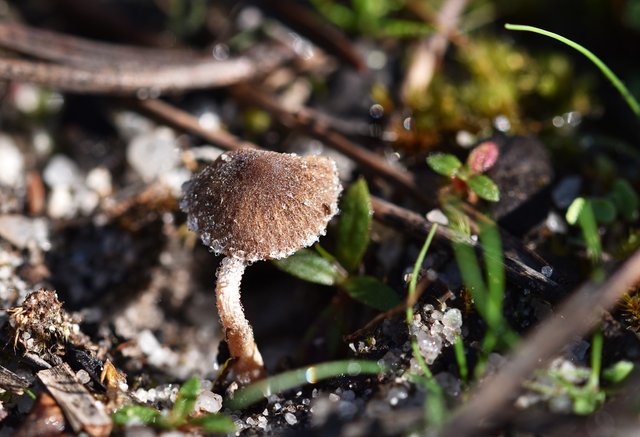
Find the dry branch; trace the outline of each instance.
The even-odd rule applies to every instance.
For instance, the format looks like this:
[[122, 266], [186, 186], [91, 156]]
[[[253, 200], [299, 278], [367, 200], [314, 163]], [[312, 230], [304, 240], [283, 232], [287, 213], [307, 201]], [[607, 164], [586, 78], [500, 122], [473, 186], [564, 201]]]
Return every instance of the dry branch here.
[[109, 435], [112, 427], [111, 419], [104, 409], [93, 397], [85, 387], [76, 380], [74, 372], [65, 362], [50, 369], [40, 371], [36, 374], [63, 410], [68, 421], [75, 432], [83, 431], [93, 437], [100, 437]]

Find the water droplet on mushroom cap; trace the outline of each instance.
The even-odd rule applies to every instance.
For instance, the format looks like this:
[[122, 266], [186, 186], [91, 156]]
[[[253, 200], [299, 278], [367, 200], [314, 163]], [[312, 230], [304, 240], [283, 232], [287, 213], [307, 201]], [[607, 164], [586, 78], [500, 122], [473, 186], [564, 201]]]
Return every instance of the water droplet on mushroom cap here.
[[209, 241], [217, 241], [216, 252], [250, 261], [284, 258], [301, 248], [313, 244], [324, 231], [329, 221], [338, 210], [337, 201], [341, 188], [335, 164], [331, 159], [316, 156], [302, 157], [297, 155], [247, 149], [225, 153], [185, 186], [185, 200], [182, 205], [187, 213], [191, 228]]

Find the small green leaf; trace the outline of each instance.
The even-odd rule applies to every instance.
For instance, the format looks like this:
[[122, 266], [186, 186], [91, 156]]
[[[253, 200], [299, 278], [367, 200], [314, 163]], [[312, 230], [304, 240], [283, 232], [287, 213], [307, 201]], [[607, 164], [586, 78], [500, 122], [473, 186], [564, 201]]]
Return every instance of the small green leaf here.
[[369, 237], [371, 222], [371, 203], [368, 188], [365, 180], [360, 177], [348, 190], [341, 203], [341, 213], [338, 225], [338, 231], [336, 253], [336, 257], [342, 265], [347, 271], [352, 272], [357, 268], [366, 251], [369, 241]]
[[442, 175], [451, 177], [455, 175], [462, 165], [459, 159], [455, 156], [450, 154], [439, 153], [435, 153], [428, 156], [426, 160], [429, 167], [434, 171]]
[[296, 277], [306, 281], [323, 285], [334, 285], [342, 279], [337, 267], [332, 263], [315, 252], [309, 249], [302, 249], [285, 259], [273, 261], [274, 265], [280, 269]]
[[611, 383], [618, 383], [624, 380], [631, 372], [634, 368], [633, 362], [624, 360], [621, 360], [610, 367], [604, 370], [603, 375], [604, 378]]
[[342, 286], [346, 293], [355, 300], [379, 310], [384, 311], [391, 309], [400, 303], [400, 299], [394, 290], [374, 277], [368, 276], [355, 276], [349, 278]]
[[614, 203], [617, 209], [626, 221], [632, 221], [638, 217], [638, 211], [640, 202], [638, 196], [632, 186], [625, 179], [616, 179], [612, 186], [612, 190], [609, 196]]
[[600, 259], [602, 251], [598, 228], [593, 210], [591, 206], [591, 201], [581, 197], [574, 200], [567, 210], [566, 217], [567, 222], [572, 225], [578, 224], [581, 228], [589, 256], [594, 260]]
[[210, 433], [216, 433], [225, 434], [234, 433], [236, 430], [233, 420], [229, 417], [221, 414], [208, 414], [206, 415], [190, 419], [188, 423], [199, 427], [204, 431]]
[[592, 209], [597, 222], [606, 224], [611, 223], [615, 220], [617, 213], [616, 207], [613, 202], [607, 199], [603, 198], [590, 198], [589, 200], [591, 204]]
[[113, 422], [117, 425], [123, 426], [132, 421], [140, 422], [146, 425], [155, 425], [161, 416], [159, 411], [153, 408], [139, 405], [128, 405], [130, 406], [125, 406], [117, 410], [112, 417]]
[[575, 397], [573, 407], [573, 413], [580, 415], [588, 415], [594, 412], [604, 401], [606, 396], [603, 391], [599, 391], [593, 392], [589, 390], [585, 390], [580, 394]]
[[474, 192], [481, 198], [492, 202], [496, 202], [500, 200], [500, 194], [499, 189], [495, 183], [487, 176], [483, 175], [475, 175], [470, 177], [467, 181], [469, 188]]
[[199, 378], [194, 376], [185, 382], [179, 389], [175, 403], [170, 413], [163, 422], [165, 426], [170, 428], [178, 426], [184, 423], [188, 416], [193, 412], [198, 395], [200, 391], [200, 382]]
[[586, 203], [586, 199], [579, 197], [572, 202], [567, 211], [565, 216], [567, 223], [571, 225], [575, 225], [578, 221], [578, 219], [584, 208]]

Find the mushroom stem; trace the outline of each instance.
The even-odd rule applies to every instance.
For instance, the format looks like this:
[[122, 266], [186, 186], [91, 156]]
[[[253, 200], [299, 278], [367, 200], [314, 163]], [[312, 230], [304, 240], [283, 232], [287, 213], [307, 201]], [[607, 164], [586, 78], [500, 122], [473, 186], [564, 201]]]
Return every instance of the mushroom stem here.
[[238, 379], [242, 382], [250, 382], [264, 375], [264, 367], [263, 360], [255, 342], [251, 326], [244, 315], [243, 307], [240, 300], [240, 287], [242, 276], [246, 266], [246, 262], [236, 257], [228, 256], [223, 259], [216, 273], [217, 277], [216, 296], [218, 312], [224, 330], [231, 357], [237, 359], [232, 368], [236, 371]]

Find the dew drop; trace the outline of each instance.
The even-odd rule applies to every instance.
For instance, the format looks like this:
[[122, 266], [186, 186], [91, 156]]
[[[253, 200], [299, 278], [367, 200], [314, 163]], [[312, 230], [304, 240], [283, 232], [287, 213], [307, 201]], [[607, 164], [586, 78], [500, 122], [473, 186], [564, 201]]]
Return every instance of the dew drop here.
[[373, 119], [379, 119], [383, 117], [384, 115], [384, 107], [379, 104], [375, 104], [370, 107], [369, 111], [370, 115]]

